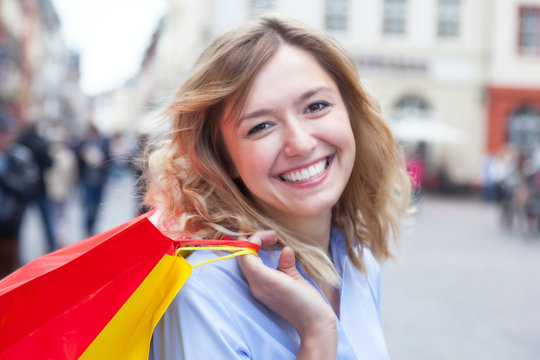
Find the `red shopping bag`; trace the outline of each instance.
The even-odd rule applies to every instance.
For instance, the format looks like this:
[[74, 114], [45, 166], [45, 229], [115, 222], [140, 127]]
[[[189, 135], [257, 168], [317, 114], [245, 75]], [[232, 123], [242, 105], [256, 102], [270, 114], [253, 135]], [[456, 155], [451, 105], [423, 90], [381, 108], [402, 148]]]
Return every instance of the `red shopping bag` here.
[[0, 359], [12, 359], [147, 358], [150, 341], [154, 326], [190, 274], [191, 266], [181, 255], [181, 250], [211, 249], [228, 251], [233, 256], [249, 253], [256, 254], [258, 246], [248, 242], [232, 240], [195, 240], [191, 239], [173, 240], [164, 235], [145, 217], [141, 216], [123, 225], [37, 259], [0, 281]]

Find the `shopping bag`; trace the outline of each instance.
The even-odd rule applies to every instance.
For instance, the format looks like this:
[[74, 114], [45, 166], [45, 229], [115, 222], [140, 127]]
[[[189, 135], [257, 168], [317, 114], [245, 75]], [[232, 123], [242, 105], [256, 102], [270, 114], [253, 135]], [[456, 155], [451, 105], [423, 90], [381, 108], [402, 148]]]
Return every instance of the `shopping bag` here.
[[111, 230], [39, 258], [21, 268], [0, 282], [0, 359], [147, 359], [153, 329], [174, 297], [191, 274], [192, 266], [182, 257], [189, 251], [204, 249], [225, 251], [230, 254], [214, 260], [251, 253], [256, 255], [259, 248], [256, 244], [230, 239], [208, 240], [187, 239], [173, 240], [161, 233], [144, 215]]

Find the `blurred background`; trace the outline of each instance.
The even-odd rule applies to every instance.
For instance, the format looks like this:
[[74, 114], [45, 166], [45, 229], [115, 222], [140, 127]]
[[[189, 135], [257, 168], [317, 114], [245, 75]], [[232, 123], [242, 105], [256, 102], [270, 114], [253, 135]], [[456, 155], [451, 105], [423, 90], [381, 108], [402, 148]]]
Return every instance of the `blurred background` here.
[[404, 222], [395, 251], [396, 259], [383, 264], [383, 322], [392, 359], [540, 359], [540, 17], [540, 0], [134, 0], [0, 0], [0, 248], [11, 257], [3, 259], [4, 273], [43, 254], [119, 224], [141, 212], [136, 182], [141, 170], [130, 161], [138, 153], [154, 124], [152, 118], [185, 78], [197, 56], [213, 37], [254, 13], [269, 9], [289, 14], [331, 34], [349, 51], [369, 92], [379, 101], [384, 118], [405, 150], [409, 172], [414, 184], [414, 214]]

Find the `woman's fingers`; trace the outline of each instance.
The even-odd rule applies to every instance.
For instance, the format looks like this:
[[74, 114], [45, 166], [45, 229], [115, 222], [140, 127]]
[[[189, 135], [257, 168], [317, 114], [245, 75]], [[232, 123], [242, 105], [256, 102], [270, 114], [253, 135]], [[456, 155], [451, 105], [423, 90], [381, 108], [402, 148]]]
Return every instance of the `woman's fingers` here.
[[292, 278], [296, 280], [303, 279], [296, 267], [296, 261], [294, 251], [288, 246], [283, 248], [282, 252], [278, 261], [279, 270], [288, 275]]
[[[264, 265], [260, 258], [259, 258], [250, 254], [238, 257], [238, 263], [252, 290], [258, 284], [262, 284], [268, 280], [269, 273], [271, 269]], [[269, 246], [274, 245], [277, 241], [277, 235], [275, 231], [270, 230], [268, 231], [263, 231], [257, 232], [248, 239], [244, 237], [239, 237], [240, 240], [248, 241], [263, 246]]]
[[[256, 274], [261, 271], [264, 271], [266, 267], [259, 258], [250, 254], [238, 257], [238, 263], [247, 279], [249, 283], [253, 277], [252, 274]], [[239, 237], [238, 240], [248, 241], [256, 244], [260, 246], [269, 246], [274, 245], [277, 241], [277, 235], [275, 231], [270, 230], [268, 231], [261, 231], [257, 232], [248, 239], [244, 237]]]
[[261, 231], [257, 232], [253, 235], [247, 239], [245, 236], [241, 236], [237, 239], [247, 241], [258, 244], [260, 246], [269, 246], [274, 245], [277, 241], [278, 240], [276, 232], [272, 230], [269, 230], [265, 231]]

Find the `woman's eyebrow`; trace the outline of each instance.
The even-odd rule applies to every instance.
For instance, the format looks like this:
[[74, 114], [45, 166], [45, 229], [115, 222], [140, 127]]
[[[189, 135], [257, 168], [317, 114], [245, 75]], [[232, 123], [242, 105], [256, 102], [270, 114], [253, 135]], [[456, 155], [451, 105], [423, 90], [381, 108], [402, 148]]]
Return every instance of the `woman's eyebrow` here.
[[256, 110], [240, 117], [237, 121], [234, 127], [238, 127], [241, 123], [241, 122], [252, 118], [256, 118], [262, 116], [272, 113], [272, 111], [273, 110], [264, 108], [262, 109]]
[[327, 91], [331, 92], [332, 90], [330, 87], [326, 86], [321, 86], [307, 91], [302, 94], [295, 102], [295, 104], [297, 104], [309, 98], [318, 93], [323, 91]]

